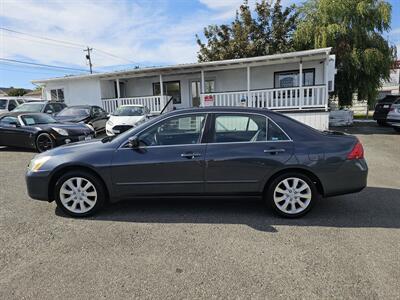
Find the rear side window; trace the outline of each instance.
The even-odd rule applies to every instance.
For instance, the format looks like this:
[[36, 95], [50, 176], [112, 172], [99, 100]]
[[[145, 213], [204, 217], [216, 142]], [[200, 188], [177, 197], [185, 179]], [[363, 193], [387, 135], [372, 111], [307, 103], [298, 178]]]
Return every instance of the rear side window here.
[[272, 121], [270, 120], [268, 120], [268, 124], [267, 139], [269, 141], [285, 141], [290, 140], [288, 136]]
[[9, 101], [8, 110], [10, 111], [17, 107], [18, 105], [16, 101], [15, 100], [11, 100]]
[[214, 133], [213, 142], [218, 143], [249, 142], [266, 141], [266, 117], [261, 115], [237, 114], [220, 114], [215, 117]]

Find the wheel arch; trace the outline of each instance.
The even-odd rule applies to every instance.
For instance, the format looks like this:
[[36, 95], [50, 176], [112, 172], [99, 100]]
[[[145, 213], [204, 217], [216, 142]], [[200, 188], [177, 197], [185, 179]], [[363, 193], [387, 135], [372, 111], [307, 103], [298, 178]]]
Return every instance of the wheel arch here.
[[55, 184], [56, 186], [57, 181], [61, 176], [67, 172], [72, 171], [84, 171], [89, 173], [94, 176], [100, 180], [105, 189], [106, 195], [106, 201], [108, 201], [110, 197], [110, 193], [109, 188], [102, 176], [92, 168], [85, 165], [67, 165], [59, 168], [52, 174], [49, 181], [48, 190], [48, 199], [52, 199], [52, 202], [55, 198], [54, 191]]
[[316, 174], [311, 171], [310, 170], [299, 167], [292, 167], [288, 168], [282, 169], [276, 172], [271, 176], [268, 179], [264, 185], [263, 191], [263, 195], [265, 193], [273, 180], [282, 174], [294, 172], [303, 174], [303, 175], [307, 176], [315, 183], [318, 193], [323, 196], [324, 194], [324, 188], [321, 181], [320, 180]]

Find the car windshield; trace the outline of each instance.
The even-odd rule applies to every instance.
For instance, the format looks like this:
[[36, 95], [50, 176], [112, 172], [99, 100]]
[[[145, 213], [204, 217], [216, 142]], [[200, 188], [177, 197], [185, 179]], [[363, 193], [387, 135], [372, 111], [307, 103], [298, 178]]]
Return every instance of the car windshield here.
[[30, 115], [22, 115], [21, 118], [25, 125], [29, 126], [33, 125], [44, 124], [48, 124], [57, 123], [57, 122], [54, 118], [47, 114], [34, 114]]
[[112, 115], [115, 116], [141, 116], [145, 114], [144, 109], [143, 107], [131, 106], [124, 106], [117, 108]]
[[24, 103], [17, 107], [12, 111], [17, 112], [41, 112], [43, 108], [44, 104], [40, 103]]
[[6, 109], [7, 104], [7, 100], [5, 99], [0, 99], [0, 109]]
[[90, 110], [89, 108], [81, 107], [69, 107], [64, 109], [56, 116], [87, 116], [90, 114]]

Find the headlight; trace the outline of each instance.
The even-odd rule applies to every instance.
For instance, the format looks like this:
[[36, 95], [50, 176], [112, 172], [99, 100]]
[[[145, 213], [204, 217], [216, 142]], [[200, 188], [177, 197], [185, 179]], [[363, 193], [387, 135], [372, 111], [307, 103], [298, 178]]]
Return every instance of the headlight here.
[[59, 134], [63, 136], [68, 136], [68, 132], [66, 130], [59, 128], [52, 127], [52, 129], [58, 133]]
[[32, 159], [28, 167], [29, 170], [33, 172], [37, 172], [43, 165], [45, 163], [50, 159], [50, 156], [42, 156], [44, 157], [36, 158]]
[[110, 121], [107, 121], [107, 123], [109, 126], [113, 126], [114, 125], [112, 121], [108, 120]]

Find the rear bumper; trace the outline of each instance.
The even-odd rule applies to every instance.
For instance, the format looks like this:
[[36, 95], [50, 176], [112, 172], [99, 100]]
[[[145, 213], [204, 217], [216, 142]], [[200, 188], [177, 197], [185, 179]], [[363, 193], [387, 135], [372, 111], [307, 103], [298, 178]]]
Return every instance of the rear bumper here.
[[33, 199], [37, 200], [46, 201], [50, 201], [53, 199], [49, 199], [49, 193], [48, 189], [49, 189], [50, 172], [48, 171], [44, 171], [32, 172], [28, 170], [25, 177], [27, 188], [28, 195]]
[[345, 194], [358, 192], [362, 190], [367, 186], [368, 168], [366, 161], [363, 159], [358, 160], [350, 160], [346, 161], [341, 167], [334, 172], [324, 175], [322, 182], [324, 190], [324, 196], [328, 197], [332, 196], [341, 195]]

